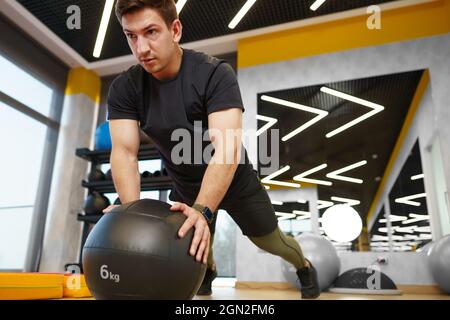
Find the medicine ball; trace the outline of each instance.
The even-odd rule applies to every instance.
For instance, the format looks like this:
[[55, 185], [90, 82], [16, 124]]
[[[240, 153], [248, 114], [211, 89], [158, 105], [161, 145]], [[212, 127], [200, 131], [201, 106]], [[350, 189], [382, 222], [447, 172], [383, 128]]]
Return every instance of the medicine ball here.
[[91, 171], [88, 176], [88, 182], [92, 182], [105, 180], [105, 176], [103, 172], [102, 171], [98, 169], [95, 169]]
[[95, 191], [93, 193], [89, 194], [84, 203], [83, 208], [84, 211], [86, 215], [89, 215], [102, 214], [102, 210], [106, 208], [110, 205], [110, 203], [109, 199], [102, 194], [99, 193]]
[[148, 171], [144, 171], [141, 175], [142, 178], [145, 179], [150, 178], [152, 177], [152, 173]]
[[98, 150], [110, 150], [112, 149], [112, 145], [109, 126], [109, 122], [104, 122], [96, 129], [95, 134], [95, 149]]
[[170, 205], [164, 202], [148, 199], [128, 203], [112, 210], [101, 218], [89, 235], [84, 246], [82, 256], [83, 269], [88, 287], [96, 299], [169, 299], [173, 300], [190, 299], [194, 296], [200, 286], [206, 271], [206, 265], [196, 261], [194, 256], [190, 256], [189, 251], [194, 232], [193, 228], [182, 238], [178, 238], [178, 231], [186, 219], [185, 215], [170, 210]]
[[113, 179], [112, 174], [112, 172], [110, 168], [105, 174], [105, 180], [111, 180]]
[[450, 293], [450, 235], [447, 235], [436, 241], [434, 245], [430, 248], [427, 254], [428, 258], [428, 264], [432, 275], [435, 281], [446, 293]]
[[161, 175], [161, 171], [157, 170], [153, 172], [152, 176], [155, 177], [160, 177]]

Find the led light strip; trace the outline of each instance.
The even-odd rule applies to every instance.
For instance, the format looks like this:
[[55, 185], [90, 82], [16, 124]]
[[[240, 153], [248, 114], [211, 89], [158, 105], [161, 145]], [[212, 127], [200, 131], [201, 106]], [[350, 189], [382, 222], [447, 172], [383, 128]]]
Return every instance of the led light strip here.
[[419, 226], [411, 226], [407, 227], [392, 227], [392, 228], [394, 232], [403, 233], [407, 233], [411, 234], [415, 232], [415, 229]]
[[311, 213], [306, 211], [294, 210], [293, 209], [293, 213], [297, 215], [296, 220], [307, 220], [311, 218]]
[[283, 202], [274, 200], [271, 200], [271, 203], [274, 205], [283, 205]]
[[275, 213], [277, 217], [278, 215], [278, 221], [281, 221], [291, 219], [295, 217], [296, 217], [296, 215], [292, 213], [278, 212], [276, 211]]
[[345, 203], [351, 206], [359, 205], [361, 202], [357, 200], [333, 196], [332, 198], [331, 196], [331, 200]]
[[317, 0], [310, 6], [310, 10], [315, 11], [327, 0]]
[[[400, 216], [391, 214], [390, 216], [389, 214], [389, 218], [391, 222], [393, 222], [404, 221], [408, 219], [408, 218], [404, 216]], [[387, 221], [387, 219], [380, 219], [379, 222], [382, 223], [386, 223]]]
[[292, 183], [274, 180], [271, 180], [274, 178], [289, 170], [290, 170], [290, 166], [288, 165], [267, 176], [261, 180], [262, 183], [276, 185], [290, 187], [296, 188], [300, 188], [302, 186], [301, 185], [296, 183]]
[[415, 180], [422, 179], [424, 178], [424, 174], [417, 174], [419, 175], [415, 175], [411, 177], [411, 180]]
[[380, 241], [387, 240], [385, 241], [389, 240], [389, 237], [388, 236], [374, 235], [373, 237], [372, 235], [371, 241]]
[[405, 235], [404, 238], [410, 240], [416, 240], [420, 238], [416, 235]]
[[363, 99], [358, 98], [326, 87], [322, 87], [320, 90], [325, 93], [359, 104], [373, 109], [373, 110], [354, 120], [326, 134], [326, 138], [330, 138], [339, 133], [344, 131], [357, 124], [367, 119], [384, 110], [385, 108], [382, 106]]
[[321, 200], [317, 200], [317, 208], [318, 210], [330, 207], [334, 205], [334, 203], [330, 201]]
[[256, 135], [257, 137], [274, 125], [274, 124], [278, 122], [278, 120], [274, 118], [261, 115], [256, 115], [256, 119], [259, 120], [268, 122], [264, 125], [264, 126], [257, 130]]
[[407, 204], [413, 206], [420, 206], [421, 204], [420, 202], [410, 201], [410, 200], [419, 198], [423, 198], [426, 197], [426, 193], [419, 193], [421, 194], [409, 195], [411, 196], [402, 197], [395, 199], [395, 202], [398, 203]]
[[114, 0], [106, 0], [99, 29], [98, 32], [95, 45], [94, 48], [93, 55], [96, 59], [100, 57], [105, 38], [110, 18], [114, 4]]
[[306, 106], [296, 103], [281, 99], [264, 95], [261, 96], [261, 100], [270, 102], [284, 106], [312, 113], [317, 114], [317, 116], [283, 137], [282, 136], [282, 141], [286, 141], [290, 139], [294, 136], [298, 134], [319, 121], [323, 118], [330, 114], [326, 111], [319, 109]]
[[426, 226], [422, 227], [416, 227], [415, 230], [416, 232], [427, 233], [431, 233], [431, 227], [429, 226]]
[[178, 0], [176, 4], [177, 13], [179, 14], [185, 5], [187, 1], [188, 0]]
[[346, 172], [367, 164], [367, 163], [368, 162], [365, 160], [358, 162], [338, 170], [329, 173], [325, 176], [332, 179], [345, 181], [360, 184], [362, 184], [364, 181], [360, 179], [352, 178], [340, 175], [341, 173]]
[[320, 171], [328, 166], [326, 165], [328, 164], [323, 164], [314, 168], [299, 174], [293, 177], [293, 180], [303, 182], [318, 184], [329, 186], [331, 186], [333, 182], [327, 181], [314, 179], [304, 178], [307, 176], [313, 173]]
[[380, 227], [379, 229], [378, 227], [378, 232], [384, 233], [388, 233], [388, 228], [386, 227]]
[[[385, 241], [389, 240], [389, 238], [388, 236], [374, 235], [371, 239], [372, 241], [377, 240], [387, 240]], [[392, 240], [404, 240], [406, 236], [405, 237], [397, 235], [392, 235]]]
[[250, 9], [256, 2], [256, 0], [247, 0], [247, 1], [237, 14], [232, 20], [229, 24], [228, 26], [230, 29], [234, 29], [237, 25], [247, 13]]
[[410, 219], [406, 220], [406, 216], [404, 221], [402, 221], [402, 224], [408, 224], [417, 222], [422, 221], [428, 220], [430, 219], [429, 215], [422, 215], [411, 213], [408, 215], [413, 219]]

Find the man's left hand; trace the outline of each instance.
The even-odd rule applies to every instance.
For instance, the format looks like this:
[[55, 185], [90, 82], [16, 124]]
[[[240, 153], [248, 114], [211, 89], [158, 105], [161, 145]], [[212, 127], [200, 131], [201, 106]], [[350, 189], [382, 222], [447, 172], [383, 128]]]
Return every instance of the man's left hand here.
[[200, 262], [201, 261], [206, 264], [209, 252], [210, 236], [210, 230], [207, 222], [204, 216], [200, 212], [196, 210], [184, 203], [176, 202], [169, 208], [173, 211], [178, 211], [184, 214], [187, 218], [186, 220], [179, 230], [178, 234], [180, 238], [184, 237], [188, 230], [194, 227], [195, 229], [194, 236], [191, 245], [190, 249], [190, 253], [192, 256], [196, 256], [196, 260]]

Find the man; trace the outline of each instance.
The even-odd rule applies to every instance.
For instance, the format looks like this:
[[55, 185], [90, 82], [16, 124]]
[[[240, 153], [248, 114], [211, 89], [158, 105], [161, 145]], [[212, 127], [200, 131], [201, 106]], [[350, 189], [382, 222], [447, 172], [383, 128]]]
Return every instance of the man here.
[[[121, 24], [131, 50], [139, 63], [117, 77], [111, 85], [108, 98], [108, 112], [112, 141], [111, 166], [115, 186], [123, 204], [140, 198], [140, 178], [138, 169], [139, 127], [153, 139], [169, 175], [175, 184], [169, 198], [174, 202], [170, 210], [182, 212], [187, 218], [178, 234], [182, 238], [190, 228], [194, 227], [194, 235], [189, 253], [207, 265], [207, 271], [198, 294], [211, 295], [211, 283], [217, 274], [212, 254], [211, 231], [214, 232], [215, 212], [220, 208], [225, 209], [239, 226], [244, 234], [261, 249], [284, 258], [295, 266], [302, 286], [302, 298], [316, 298], [320, 294], [316, 270], [303, 256], [298, 244], [292, 237], [287, 237], [279, 230], [275, 213], [267, 193], [260, 182], [241, 143], [242, 113], [244, 109], [235, 74], [231, 67], [223, 61], [198, 52], [181, 48], [179, 44], [182, 34], [182, 26], [173, 0], [117, 0], [115, 9], [116, 15]], [[200, 130], [201, 136], [207, 131], [209, 139], [200, 143], [203, 151], [212, 145], [214, 150], [211, 160], [196, 162], [188, 155], [189, 161], [179, 161], [173, 148], [180, 142], [174, 138], [174, 131], [182, 129], [193, 137]], [[227, 139], [230, 129], [235, 135]], [[193, 145], [191, 150], [182, 150], [188, 153], [196, 149]]]

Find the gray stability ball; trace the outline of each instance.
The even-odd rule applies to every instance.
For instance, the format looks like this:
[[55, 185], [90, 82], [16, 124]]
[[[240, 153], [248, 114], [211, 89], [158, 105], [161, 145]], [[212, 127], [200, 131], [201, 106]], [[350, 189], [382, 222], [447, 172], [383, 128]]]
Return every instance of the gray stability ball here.
[[428, 264], [432, 275], [437, 284], [447, 293], [450, 293], [450, 235], [448, 235], [435, 242], [433, 246], [429, 249], [428, 254]]
[[[310, 233], [304, 233], [294, 238], [299, 242], [304, 255], [313, 265], [317, 271], [318, 275], [319, 284], [322, 291], [327, 290], [339, 275], [340, 269], [340, 261], [335, 248], [330, 241], [321, 236]], [[300, 290], [300, 283], [296, 274], [296, 270], [294, 266], [286, 261], [282, 260], [282, 272], [286, 280]]]

